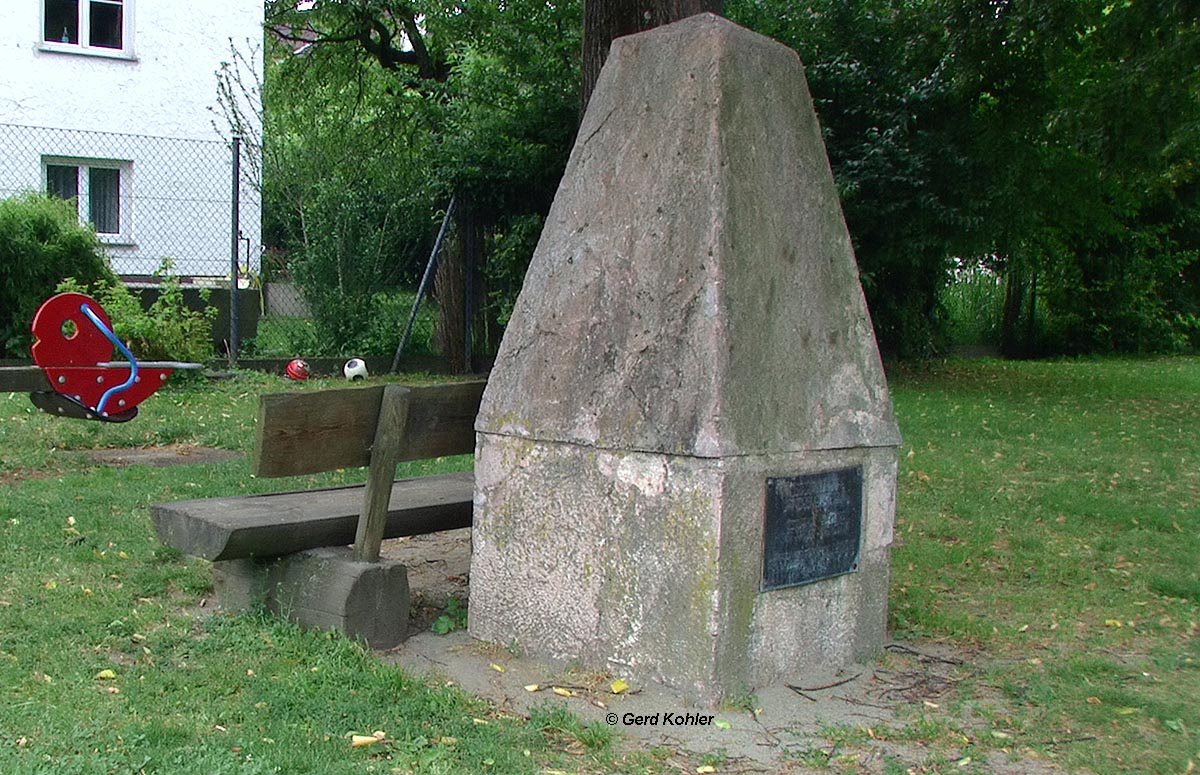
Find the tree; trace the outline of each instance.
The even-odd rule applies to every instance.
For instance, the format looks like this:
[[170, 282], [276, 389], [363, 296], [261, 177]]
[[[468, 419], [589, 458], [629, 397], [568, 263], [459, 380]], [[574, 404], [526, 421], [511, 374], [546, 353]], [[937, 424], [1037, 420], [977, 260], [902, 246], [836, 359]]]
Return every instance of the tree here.
[[[515, 219], [547, 211], [571, 142], [578, 103], [578, 7], [569, 2], [553, 6], [528, 0], [459, 4], [444, 2], [406, 3], [399, 0], [318, 1], [305, 11], [283, 2], [268, 2], [268, 24], [279, 39], [307, 49], [308, 55], [289, 59], [289, 67], [322, 74], [336, 91], [347, 83], [381, 85], [386, 97], [379, 102], [384, 133], [407, 135], [417, 155], [414, 165], [421, 179], [412, 183], [410, 196], [443, 206], [454, 198], [454, 238], [441, 263], [437, 280], [443, 353], [460, 372], [475, 366], [465, 344], [498, 338], [497, 308], [487, 291], [487, 247], [508, 232]], [[407, 163], [407, 156], [381, 153], [380, 163]], [[468, 321], [468, 308], [487, 312]]]
[[1197, 298], [1197, 138], [1200, 121], [1200, 44], [1195, 13], [1181, 0], [1113, 4], [1092, 0], [1021, 3], [1004, 0], [820, 0], [800, 6], [780, 0], [729, 0], [730, 18], [793, 45], [804, 60], [881, 345], [891, 355], [920, 355], [938, 348], [940, 297], [950, 259], [980, 262], [1005, 276], [1004, 341], [1007, 353], [1175, 347], [1200, 333]]
[[615, 38], [658, 27], [702, 12], [723, 13], [724, 0], [585, 0], [584, 6], [582, 106], [586, 108], [611, 44]]

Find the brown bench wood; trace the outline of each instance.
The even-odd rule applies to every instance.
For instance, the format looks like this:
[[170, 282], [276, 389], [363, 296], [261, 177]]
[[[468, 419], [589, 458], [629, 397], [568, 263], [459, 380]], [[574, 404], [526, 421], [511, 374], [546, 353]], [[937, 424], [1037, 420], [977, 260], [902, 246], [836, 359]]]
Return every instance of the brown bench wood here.
[[[291, 492], [191, 500], [155, 505], [152, 513], [161, 541], [190, 555], [214, 561], [275, 556], [328, 546], [345, 546], [354, 542], [365, 490], [364, 485]], [[473, 474], [469, 471], [394, 481], [383, 537], [396, 538], [470, 526], [472, 517]]]
[[185, 553], [212, 560], [273, 557], [305, 550], [355, 543], [355, 560], [376, 561], [382, 539], [470, 526], [474, 476], [469, 472], [394, 481], [397, 462], [469, 453], [474, 449], [474, 421], [486, 382], [476, 381], [423, 387], [381, 386], [265, 395], [261, 398], [253, 471], [261, 478], [309, 474], [344, 468], [370, 466], [367, 484], [354, 487], [193, 500], [155, 505], [151, 513], [161, 541]]

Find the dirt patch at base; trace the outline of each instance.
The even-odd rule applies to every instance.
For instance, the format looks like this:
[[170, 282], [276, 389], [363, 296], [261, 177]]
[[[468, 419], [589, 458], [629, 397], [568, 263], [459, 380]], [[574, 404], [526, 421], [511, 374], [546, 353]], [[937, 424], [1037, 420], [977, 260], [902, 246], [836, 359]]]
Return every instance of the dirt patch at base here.
[[221, 463], [243, 457], [241, 453], [228, 450], [201, 446], [194, 444], [171, 444], [162, 446], [93, 450], [86, 452], [85, 456], [92, 462], [104, 465], [117, 466], [145, 465], [152, 467], [165, 467], [179, 465], [192, 465]]
[[[382, 656], [389, 661], [487, 699], [502, 712], [526, 716], [539, 705], [561, 705], [586, 721], [611, 726], [630, 743], [671, 748], [679, 772], [694, 772], [705, 755], [722, 763], [717, 771], [733, 773], [855, 773], [881, 775], [894, 772], [925, 773], [954, 771], [991, 775], [1046, 775], [1063, 772], [1059, 766], [1023, 743], [1014, 729], [998, 731], [1011, 737], [1010, 745], [977, 747], [940, 742], [935, 746], [903, 731], [915, 718], [930, 717], [983, 741], [997, 733], [981, 715], [969, 719], [949, 715], [958, 694], [957, 683], [978, 674], [984, 655], [934, 643], [890, 644], [879, 660], [824, 676], [811, 675], [758, 690], [752, 695], [717, 709], [696, 706], [677, 691], [653, 683], [635, 684], [618, 695], [612, 692], [613, 675], [532, 659], [501, 646], [475, 641], [460, 629], [441, 636], [429, 630], [451, 597], [468, 600], [471, 541], [469, 528], [383, 542], [382, 555], [407, 565], [412, 603], [409, 640]], [[709, 716], [709, 723], [671, 726], [625, 723], [626, 718], [690, 714]], [[852, 732], [830, 735], [830, 727]]]
[[426, 632], [445, 609], [451, 597], [466, 601], [468, 596], [471, 546], [470, 528], [465, 528], [385, 541], [381, 548], [381, 557], [404, 563], [408, 569], [408, 579], [411, 599], [409, 633]]

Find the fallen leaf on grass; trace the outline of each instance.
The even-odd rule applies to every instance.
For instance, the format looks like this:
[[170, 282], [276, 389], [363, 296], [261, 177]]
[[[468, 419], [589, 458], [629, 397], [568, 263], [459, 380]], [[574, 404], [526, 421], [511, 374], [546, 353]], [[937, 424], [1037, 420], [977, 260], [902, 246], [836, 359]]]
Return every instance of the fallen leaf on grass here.
[[1125, 625], [1120, 620], [1114, 619], [1105, 619], [1105, 626], [1110, 627], [1117, 628], [1121, 628]]
[[111, 669], [105, 669], [100, 671], [96, 674], [95, 678], [99, 680], [113, 680], [117, 678], [116, 672]]
[[386, 737], [386, 733], [378, 729], [370, 735], [351, 734], [351, 743], [352, 747], [363, 747], [384, 741]]

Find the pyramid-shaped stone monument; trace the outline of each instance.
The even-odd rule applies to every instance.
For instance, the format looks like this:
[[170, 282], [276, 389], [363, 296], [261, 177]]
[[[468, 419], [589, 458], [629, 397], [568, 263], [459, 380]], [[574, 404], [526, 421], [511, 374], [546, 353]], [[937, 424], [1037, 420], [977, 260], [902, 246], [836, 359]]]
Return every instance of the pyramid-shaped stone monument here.
[[625, 677], [659, 680], [709, 702], [784, 678], [831, 671], [883, 646], [899, 437], [849, 238], [800, 61], [792, 50], [719, 17], [705, 14], [613, 42], [503, 341], [477, 420], [476, 493], [469, 628], [476, 638], [520, 647], [526, 654], [574, 661]]

